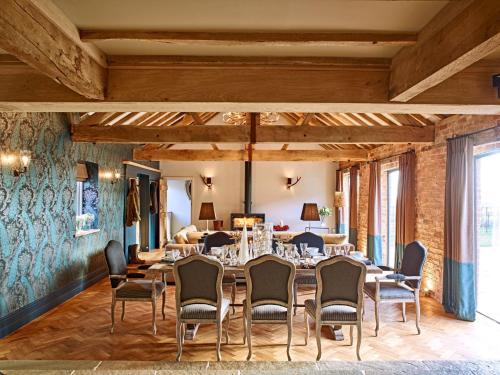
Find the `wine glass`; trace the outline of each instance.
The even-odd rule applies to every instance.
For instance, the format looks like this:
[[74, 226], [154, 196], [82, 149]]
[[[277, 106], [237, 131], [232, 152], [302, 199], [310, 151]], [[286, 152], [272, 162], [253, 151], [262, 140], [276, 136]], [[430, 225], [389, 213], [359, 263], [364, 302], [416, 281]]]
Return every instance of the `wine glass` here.
[[285, 248], [285, 259], [287, 260], [291, 260], [293, 256], [293, 245], [287, 244]]
[[197, 255], [198, 253], [198, 255], [203, 253], [204, 247], [204, 243], [198, 243], [196, 244], [195, 245], [195, 251]]
[[283, 243], [279, 242], [276, 248], [276, 251], [277, 255], [281, 258], [283, 258], [285, 250], [284, 247]]
[[231, 265], [236, 265], [237, 252], [237, 248], [235, 246], [231, 246], [229, 250], [230, 260]]
[[306, 256], [307, 248], [308, 248], [308, 244], [306, 243], [300, 243], [300, 254], [304, 257]]
[[323, 251], [325, 256], [329, 258], [331, 257], [332, 253], [332, 247], [327, 245], [324, 245], [324, 247]]
[[175, 262], [179, 256], [180, 252], [179, 249], [173, 249], [172, 252], [172, 257]]

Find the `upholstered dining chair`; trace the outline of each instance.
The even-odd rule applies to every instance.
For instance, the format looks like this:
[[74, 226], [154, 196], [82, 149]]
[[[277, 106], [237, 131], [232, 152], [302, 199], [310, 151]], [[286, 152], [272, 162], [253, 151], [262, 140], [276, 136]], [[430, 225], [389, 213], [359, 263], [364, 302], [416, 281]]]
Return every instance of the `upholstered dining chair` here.
[[115, 319], [115, 312], [116, 302], [122, 301], [122, 310], [121, 319], [123, 322], [125, 315], [125, 301], [144, 301], [151, 302], [152, 306], [152, 324], [153, 334], [156, 334], [156, 302], [158, 297], [162, 295], [162, 315], [165, 320], [165, 298], [166, 288], [164, 283], [156, 280], [154, 274], [152, 280], [130, 280], [134, 278], [144, 278], [144, 274], [127, 273], [127, 263], [122, 245], [118, 241], [112, 240], [108, 242], [104, 251], [112, 289], [112, 295], [111, 316], [112, 322], [111, 329], [111, 333], [114, 333]]
[[375, 282], [369, 282], [365, 284], [364, 290], [367, 296], [371, 298], [375, 303], [375, 317], [376, 321], [375, 336], [377, 336], [380, 327], [379, 320], [379, 308], [381, 303], [402, 303], [402, 319], [406, 323], [406, 303], [415, 303], [416, 317], [416, 326], [418, 334], [421, 334], [420, 323], [420, 306], [419, 293], [423, 268], [427, 255], [427, 249], [418, 241], [414, 241], [406, 246], [403, 252], [403, 256], [400, 270], [397, 270], [394, 276], [388, 275], [375, 277]]
[[[309, 247], [315, 247], [319, 249], [319, 253], [322, 254], [324, 253], [324, 241], [322, 237], [315, 234], [311, 232], [305, 232], [293, 237], [290, 242], [297, 247], [299, 253], [302, 257], [300, 246], [300, 243], [307, 243]], [[316, 285], [316, 277], [313, 275], [300, 275], [295, 279], [294, 284], [294, 315], [296, 315], [297, 307], [304, 307], [303, 303], [299, 305], [297, 301], [298, 295], [298, 287], [301, 285]]]
[[247, 262], [244, 270], [247, 287], [246, 298], [243, 302], [244, 337], [243, 341], [248, 343], [248, 353], [247, 360], [250, 360], [252, 355], [251, 334], [252, 324], [287, 324], [288, 329], [287, 352], [288, 361], [291, 361], [290, 348], [292, 336], [292, 315], [293, 299], [292, 294], [293, 282], [295, 275], [295, 265], [290, 262], [273, 255], [264, 255]]
[[[212, 247], [221, 247], [225, 245], [230, 245], [235, 243], [234, 239], [231, 238], [227, 233], [223, 232], [216, 232], [206, 236], [204, 240], [204, 253], [209, 254]], [[237, 288], [237, 282], [235, 274], [225, 274], [223, 277], [223, 286], [229, 286], [231, 289], [231, 295], [232, 311], [235, 315], [235, 304]]]
[[305, 344], [307, 345], [309, 333], [309, 317], [314, 318], [316, 325], [316, 337], [318, 352], [316, 360], [321, 360], [321, 325], [350, 325], [350, 344], [353, 345], [353, 327], [357, 326], [357, 341], [356, 352], [358, 360], [361, 360], [360, 350], [362, 335], [363, 287], [366, 275], [366, 267], [363, 263], [346, 256], [335, 256], [335, 257], [323, 260], [316, 265], [316, 270], [317, 285], [315, 299], [309, 299], [305, 301], [305, 309], [304, 316], [306, 331]]
[[222, 330], [222, 325], [225, 318], [227, 319], [227, 323], [225, 333], [226, 343], [229, 343], [229, 337], [228, 333], [230, 320], [230, 315], [228, 314], [230, 303], [228, 299], [223, 298], [222, 281], [224, 270], [223, 266], [218, 260], [209, 258], [203, 255], [192, 255], [185, 258], [178, 260], [174, 263], [174, 275], [176, 287], [176, 310], [177, 314], [176, 325], [177, 346], [178, 350], [176, 360], [179, 361], [182, 354], [182, 348], [186, 324], [215, 324], [217, 332], [216, 351], [218, 361], [221, 360], [220, 350]]

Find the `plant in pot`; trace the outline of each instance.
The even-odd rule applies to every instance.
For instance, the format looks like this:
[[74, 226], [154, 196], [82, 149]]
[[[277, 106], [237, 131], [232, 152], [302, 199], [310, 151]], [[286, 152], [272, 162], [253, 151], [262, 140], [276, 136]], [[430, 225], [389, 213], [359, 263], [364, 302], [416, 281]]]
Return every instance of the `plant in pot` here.
[[331, 216], [333, 212], [334, 211], [330, 208], [325, 206], [321, 207], [318, 212], [321, 220], [321, 226], [326, 226], [325, 219], [327, 217]]

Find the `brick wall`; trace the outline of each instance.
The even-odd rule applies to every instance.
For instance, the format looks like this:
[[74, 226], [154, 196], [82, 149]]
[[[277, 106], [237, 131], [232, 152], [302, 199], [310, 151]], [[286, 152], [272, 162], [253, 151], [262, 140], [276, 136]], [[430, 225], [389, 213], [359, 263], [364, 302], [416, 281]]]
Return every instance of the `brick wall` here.
[[[436, 142], [432, 145], [387, 145], [378, 147], [370, 152], [370, 159], [385, 159], [414, 148], [416, 154], [416, 238], [422, 242], [429, 250], [428, 257], [424, 270], [423, 291], [437, 300], [442, 301], [442, 280], [444, 249], [444, 210], [446, 167], [446, 140], [450, 137], [472, 133], [480, 130], [495, 127], [500, 120], [500, 116], [460, 116], [448, 117], [436, 125]], [[358, 241], [360, 248], [366, 251], [367, 224], [369, 169], [365, 163], [361, 168], [359, 195]], [[492, 131], [474, 136], [476, 145], [500, 141], [500, 132]]]

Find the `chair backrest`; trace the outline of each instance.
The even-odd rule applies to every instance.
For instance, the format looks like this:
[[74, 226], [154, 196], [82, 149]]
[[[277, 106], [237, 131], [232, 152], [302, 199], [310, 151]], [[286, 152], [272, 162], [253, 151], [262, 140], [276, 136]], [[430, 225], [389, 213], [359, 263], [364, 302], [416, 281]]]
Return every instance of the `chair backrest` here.
[[[104, 250], [106, 262], [108, 269], [109, 275], [114, 275], [127, 276], [127, 264], [123, 247], [118, 241], [112, 240], [109, 241]], [[111, 278], [111, 284], [113, 288], [117, 287], [121, 281], [119, 279], [115, 279]]]
[[221, 246], [234, 244], [234, 240], [227, 233], [223, 232], [215, 232], [215, 233], [207, 235], [204, 240], [204, 253], [209, 253], [212, 247], [221, 247]]
[[200, 303], [220, 307], [222, 299], [222, 280], [224, 271], [223, 266], [218, 260], [209, 258], [203, 255], [192, 255], [185, 258], [178, 260], [174, 263], [174, 275], [176, 287], [176, 301], [178, 312], [182, 306], [187, 304]]
[[363, 263], [346, 256], [337, 256], [324, 260], [318, 263], [316, 267], [317, 288], [316, 293], [316, 300], [321, 302], [316, 304], [318, 309], [330, 305], [346, 305], [354, 307], [358, 309], [358, 313], [361, 313], [361, 309], [363, 304], [363, 288], [366, 276], [366, 267]]
[[244, 271], [247, 287], [247, 302], [252, 306], [256, 306], [264, 304], [274, 304], [292, 308], [293, 302], [293, 283], [295, 276], [295, 265], [292, 263], [273, 255], [264, 255], [246, 262]]
[[[403, 257], [401, 265], [399, 272], [407, 276], [422, 276], [423, 268], [427, 255], [427, 249], [418, 241], [414, 241], [406, 246], [403, 253]], [[411, 288], [420, 288], [421, 280], [411, 280], [406, 282]]]
[[292, 244], [296, 245], [298, 250], [301, 256], [300, 242], [301, 243], [307, 243], [309, 248], [310, 247], [315, 247], [319, 249], [319, 253], [323, 254], [324, 252], [323, 248], [324, 244], [324, 241], [322, 237], [311, 232], [304, 232], [294, 237], [293, 237], [291, 241]]

